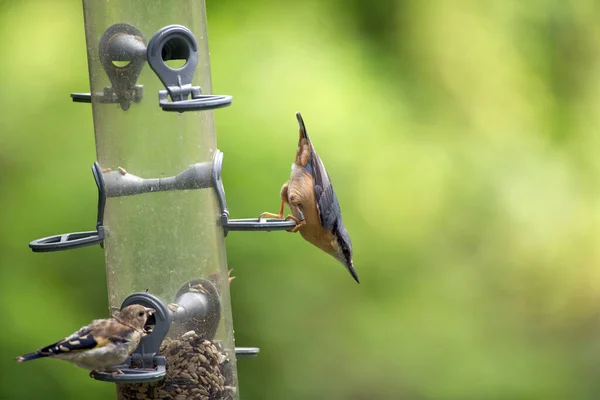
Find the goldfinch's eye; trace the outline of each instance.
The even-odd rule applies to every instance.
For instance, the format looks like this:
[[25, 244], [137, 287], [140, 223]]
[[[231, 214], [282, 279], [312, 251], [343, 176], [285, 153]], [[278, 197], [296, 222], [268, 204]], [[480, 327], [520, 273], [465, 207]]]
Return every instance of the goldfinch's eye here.
[[140, 312], [139, 311], [138, 316], [143, 317], [144, 316], [144, 312]]

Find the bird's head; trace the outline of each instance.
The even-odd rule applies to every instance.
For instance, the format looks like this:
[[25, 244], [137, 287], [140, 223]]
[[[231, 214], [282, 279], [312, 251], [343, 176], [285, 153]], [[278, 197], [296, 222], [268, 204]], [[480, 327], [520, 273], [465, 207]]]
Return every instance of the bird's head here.
[[156, 311], [156, 310], [137, 304], [133, 304], [122, 309], [119, 313], [117, 319], [123, 323], [128, 325], [136, 329], [149, 333], [151, 330], [151, 318]]
[[357, 283], [360, 283], [356, 272], [353, 265], [352, 252], [352, 244], [348, 233], [343, 224], [333, 229], [333, 233], [335, 244], [330, 254], [340, 261], [347, 269]]

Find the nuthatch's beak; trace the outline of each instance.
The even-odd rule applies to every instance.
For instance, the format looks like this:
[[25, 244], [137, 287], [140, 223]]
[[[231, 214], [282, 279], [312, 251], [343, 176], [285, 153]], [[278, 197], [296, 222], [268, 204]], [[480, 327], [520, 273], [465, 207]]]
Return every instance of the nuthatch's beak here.
[[361, 283], [359, 281], [359, 279], [355, 270], [352, 262], [348, 263], [344, 263], [349, 272], [357, 283]]

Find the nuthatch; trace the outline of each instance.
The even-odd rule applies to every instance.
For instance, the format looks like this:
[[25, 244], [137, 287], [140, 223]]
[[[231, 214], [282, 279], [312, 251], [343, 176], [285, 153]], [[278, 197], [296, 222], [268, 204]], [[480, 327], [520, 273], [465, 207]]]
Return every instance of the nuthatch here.
[[42, 348], [33, 353], [28, 354], [15, 358], [18, 363], [36, 359], [48, 357], [62, 359], [73, 363], [82, 368], [92, 370], [90, 377], [97, 371], [114, 371], [113, 374], [122, 373], [115, 366], [123, 363], [138, 346], [142, 337], [148, 333], [149, 329], [147, 325], [149, 316], [153, 314], [156, 310], [135, 304], [129, 306], [118, 312], [112, 318], [95, 320], [71, 335], [57, 342]]
[[328, 174], [312, 143], [307, 134], [304, 122], [300, 113], [296, 113], [299, 126], [299, 138], [298, 147], [290, 178], [282, 187], [280, 193], [282, 201], [279, 214], [265, 212], [259, 217], [283, 218], [285, 204], [288, 203], [293, 215], [286, 216], [286, 220], [294, 220], [297, 225], [288, 232], [300, 232], [303, 238], [343, 263], [355, 280], [360, 282], [353, 266], [351, 240], [342, 220], [340, 206]]

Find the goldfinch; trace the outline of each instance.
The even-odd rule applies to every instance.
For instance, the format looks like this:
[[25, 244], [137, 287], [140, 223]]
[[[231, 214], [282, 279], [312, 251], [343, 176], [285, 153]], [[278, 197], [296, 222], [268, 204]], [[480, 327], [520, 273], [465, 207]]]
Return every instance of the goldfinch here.
[[149, 318], [156, 310], [135, 304], [129, 306], [114, 314], [112, 318], [94, 320], [88, 325], [83, 327], [71, 335], [57, 342], [42, 348], [32, 353], [26, 354], [15, 359], [19, 363], [45, 357], [56, 358], [71, 362], [82, 368], [91, 370], [90, 376], [97, 372], [108, 371], [118, 374], [122, 372], [115, 366], [123, 363], [138, 346], [142, 337], [148, 333], [145, 328]]

